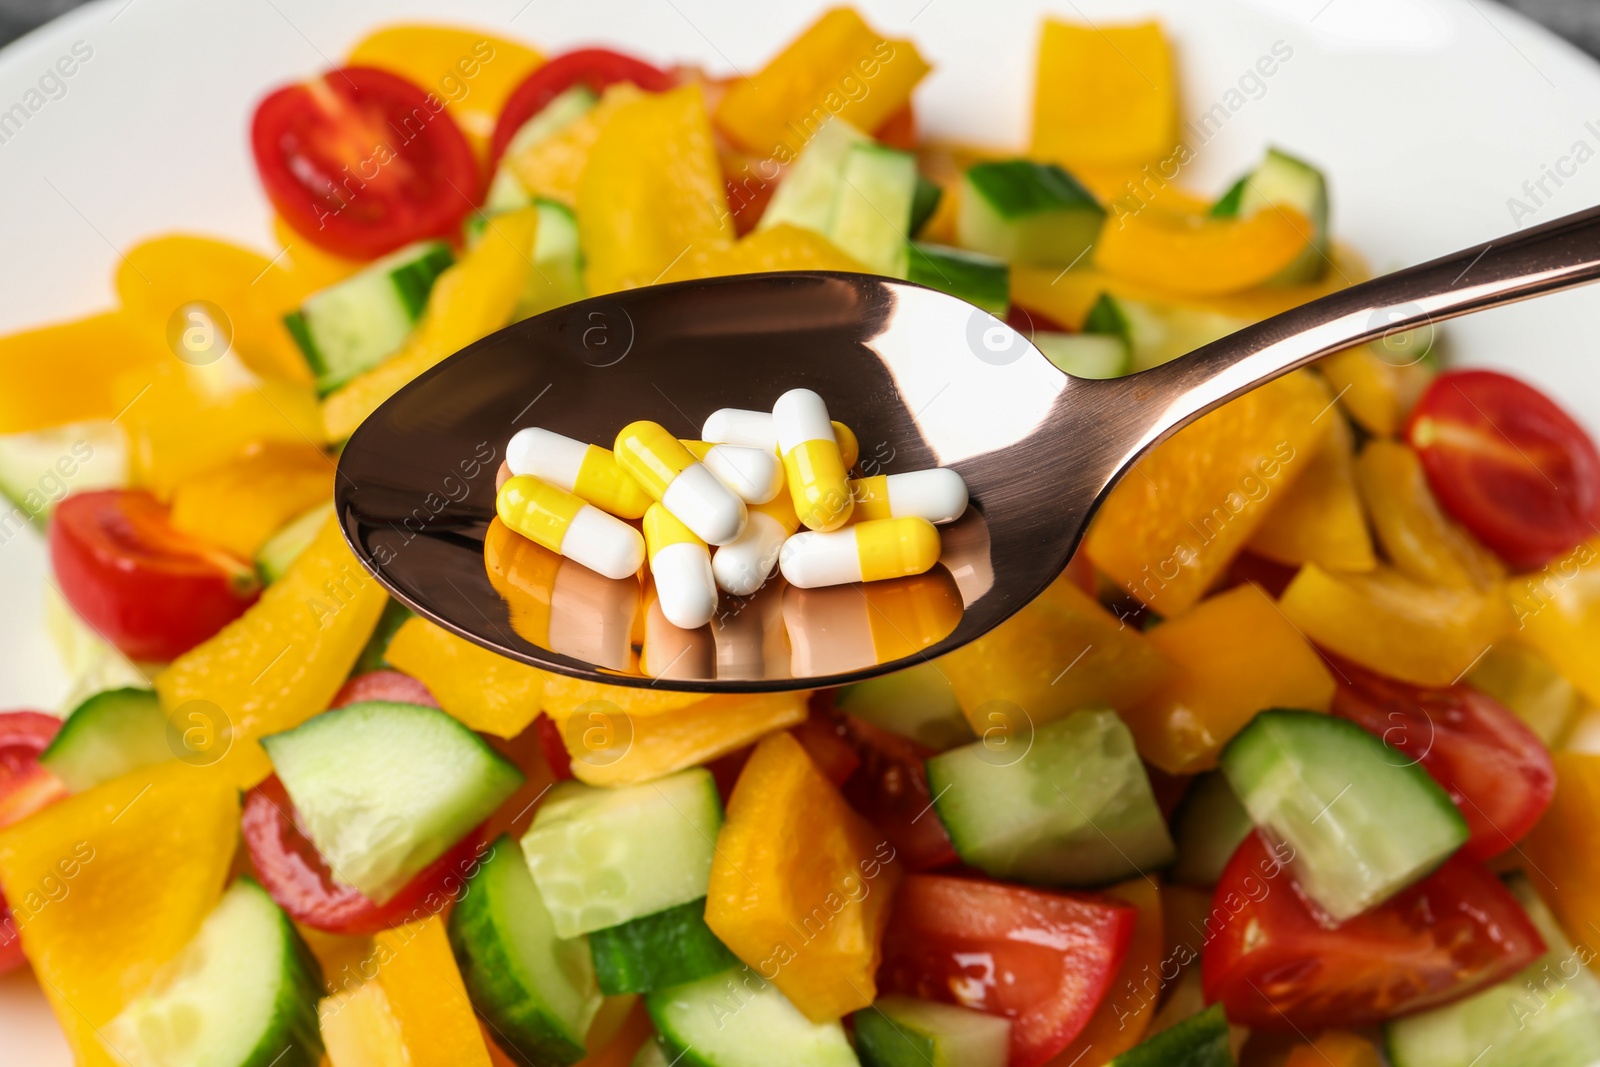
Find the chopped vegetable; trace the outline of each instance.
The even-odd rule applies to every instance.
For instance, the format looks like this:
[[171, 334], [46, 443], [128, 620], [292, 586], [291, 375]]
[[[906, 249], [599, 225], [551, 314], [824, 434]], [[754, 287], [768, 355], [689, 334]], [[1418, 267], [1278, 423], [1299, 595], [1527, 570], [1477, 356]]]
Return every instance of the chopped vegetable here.
[[524, 730], [538, 712], [544, 687], [545, 672], [492, 653], [420, 617], [410, 617], [396, 630], [385, 651], [386, 662], [420, 681], [446, 711], [472, 729], [510, 738]]
[[1035, 77], [1031, 155], [1061, 162], [1121, 166], [1131, 170], [1179, 152], [1179, 140], [1174, 64], [1168, 41], [1160, 25], [1153, 22], [1128, 25], [1091, 25], [1046, 18], [1042, 24]]
[[1335, 572], [1362, 572], [1374, 569], [1377, 561], [1354, 470], [1352, 434], [1346, 421], [1331, 414], [1323, 416], [1331, 422], [1330, 430], [1301, 476], [1276, 500], [1250, 542], [1249, 550], [1277, 562], [1293, 565], [1311, 562]]
[[266, 542], [288, 523], [331, 496], [334, 477], [334, 461], [310, 444], [264, 441], [251, 446], [233, 462], [177, 484], [173, 492], [170, 521], [173, 528], [246, 559], [255, 558]]
[[1019, 160], [979, 163], [967, 171], [960, 195], [957, 234], [961, 245], [1013, 263], [1067, 268], [1077, 263], [1099, 240], [1106, 210], [1072, 176], [1058, 166]]
[[1483, 589], [1491, 586], [1505, 574], [1502, 565], [1479, 541], [1442, 511], [1426, 481], [1421, 460], [1409, 446], [1399, 441], [1372, 440], [1363, 448], [1355, 466], [1356, 481], [1378, 540], [1389, 562], [1406, 576], [1429, 585]]

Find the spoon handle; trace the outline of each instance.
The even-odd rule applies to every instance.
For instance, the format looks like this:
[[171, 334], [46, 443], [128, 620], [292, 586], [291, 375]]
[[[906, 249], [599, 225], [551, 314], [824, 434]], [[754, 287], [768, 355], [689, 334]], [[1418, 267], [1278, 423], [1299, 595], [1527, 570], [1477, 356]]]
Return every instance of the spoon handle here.
[[1441, 320], [1600, 280], [1600, 207], [1596, 207], [1343, 289], [1245, 328], [1162, 366], [1122, 379], [1136, 395], [1149, 420], [1126, 462], [1196, 418], [1257, 386], [1332, 353], [1398, 332], [1426, 326]]

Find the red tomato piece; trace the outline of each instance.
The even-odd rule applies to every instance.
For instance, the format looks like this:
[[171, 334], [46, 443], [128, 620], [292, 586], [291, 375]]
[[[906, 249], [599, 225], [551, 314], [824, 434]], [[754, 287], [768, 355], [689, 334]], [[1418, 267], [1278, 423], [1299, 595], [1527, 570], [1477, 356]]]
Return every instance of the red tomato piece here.
[[439, 99], [416, 84], [389, 71], [365, 67], [347, 67], [330, 71], [315, 79], [278, 88], [257, 105], [250, 137], [258, 173], [270, 201], [288, 224], [313, 245], [348, 259], [372, 259], [424, 238], [457, 238], [462, 220], [478, 201], [482, 182], [472, 148]]
[[1041, 312], [1014, 303], [1009, 306], [1005, 321], [1013, 329], [1031, 341], [1037, 332], [1069, 332], [1065, 326]]
[[1427, 878], [1371, 910], [1330, 929], [1321, 926], [1286, 875], [1287, 870], [1258, 834], [1251, 834], [1236, 850], [1218, 883], [1206, 927], [1209, 939], [1202, 953], [1202, 979], [1207, 1002], [1221, 1002], [1230, 1021], [1254, 1028], [1274, 1030], [1365, 1026], [1447, 1002], [1511, 977], [1545, 952], [1545, 944], [1517, 901], [1495, 876], [1476, 863], [1454, 856]]
[[844, 798], [876, 828], [894, 848], [897, 855], [909, 871], [923, 871], [956, 865], [958, 856], [932, 805], [924, 761], [936, 751], [906, 737], [878, 728], [853, 716], [842, 716], [844, 734], [860, 759], [860, 768], [843, 787]]
[[1380, 738], [1422, 766], [1450, 795], [1468, 824], [1471, 836], [1459, 853], [1468, 859], [1483, 860], [1505, 851], [1530, 830], [1548, 806], [1557, 781], [1549, 752], [1520, 718], [1487, 695], [1463, 685], [1429, 689], [1394, 681], [1339, 661], [1340, 681], [1330, 710]]
[[440, 707], [436, 699], [421, 681], [400, 671], [384, 669], [366, 672], [350, 678], [335, 695], [330, 704], [330, 709], [367, 701], [388, 701], [421, 705], [436, 708]]
[[52, 567], [63, 596], [90, 625], [126, 655], [137, 660], [167, 662], [215, 633], [255, 602], [261, 585], [252, 566], [230, 554], [171, 528], [167, 508], [145, 491], [107, 490], [69, 495], [58, 507], [48, 530]]
[[1417, 452], [1431, 488], [1443, 508], [1512, 567], [1533, 570], [1595, 534], [1600, 518], [1600, 452], [1583, 428], [1546, 395], [1516, 378], [1487, 370], [1458, 370], [1440, 374], [1423, 393], [1405, 426], [1405, 437]]
[[814, 764], [835, 787], [841, 787], [852, 778], [862, 761], [855, 747], [848, 739], [844, 726], [831, 711], [831, 696], [826, 707], [820, 707], [814, 694], [811, 712], [807, 719], [791, 729], [791, 733], [801, 744]]
[[[38, 763], [38, 757], [58, 732], [62, 721], [45, 713], [21, 710], [0, 713], [0, 828], [10, 825], [68, 794], [61, 781]], [[21, 966], [25, 961], [14, 920], [4, 896], [0, 894], [0, 975]]]
[[874, 133], [875, 139], [884, 145], [907, 151], [915, 150], [917, 143], [917, 123], [913, 105], [908, 101], [902, 108], [887, 118]]
[[394, 897], [380, 906], [352, 887], [335, 882], [327, 864], [298, 823], [297, 812], [277, 776], [268, 777], [245, 796], [241, 819], [242, 832], [259, 882], [296, 922], [345, 937], [367, 935], [439, 912], [448, 901], [460, 895], [462, 884], [480, 859], [485, 843], [476, 829], [409, 881]]
[[648, 92], [664, 92], [676, 84], [675, 76], [637, 58], [604, 48], [586, 48], [568, 52], [554, 58], [531, 73], [508, 97], [497, 122], [490, 146], [491, 165], [497, 164], [514, 135], [526, 122], [562, 93], [575, 86], [582, 85], [599, 95], [608, 86], [621, 82], [629, 82]]
[[878, 979], [880, 990], [956, 1004], [1012, 1019], [1009, 1067], [1034, 1067], [1047, 1061], [1081, 1032], [1108, 991], [1130, 946], [1137, 909], [1092, 896], [1059, 893], [978, 879], [914, 873], [906, 877], [896, 895], [885, 937], [883, 962]]
[[534, 722], [541, 751], [555, 779], [559, 781], [573, 778], [570, 753], [567, 749], [559, 727], [546, 713], [540, 712]]

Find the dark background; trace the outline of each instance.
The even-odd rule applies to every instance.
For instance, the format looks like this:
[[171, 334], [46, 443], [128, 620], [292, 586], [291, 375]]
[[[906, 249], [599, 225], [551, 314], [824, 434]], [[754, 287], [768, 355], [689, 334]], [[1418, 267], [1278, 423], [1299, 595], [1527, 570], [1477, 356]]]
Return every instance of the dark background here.
[[[1600, 0], [1503, 0], [1511, 7], [1542, 23], [1559, 35], [1566, 38], [1593, 55], [1600, 56]], [[81, 0], [0, 0], [0, 46], [31, 29], [76, 6]]]

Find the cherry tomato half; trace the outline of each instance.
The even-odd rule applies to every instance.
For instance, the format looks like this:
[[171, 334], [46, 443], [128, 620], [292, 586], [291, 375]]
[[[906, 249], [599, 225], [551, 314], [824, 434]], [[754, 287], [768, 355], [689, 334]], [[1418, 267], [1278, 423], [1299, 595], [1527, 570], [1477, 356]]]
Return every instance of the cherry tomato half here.
[[853, 716], [842, 716], [845, 738], [853, 745], [861, 765], [845, 784], [842, 791], [847, 801], [887, 839], [909, 871], [922, 871], [955, 865], [959, 859], [946, 831], [933, 810], [924, 761], [936, 751], [911, 739], [879, 728]]
[[879, 989], [950, 1003], [1012, 1019], [1009, 1067], [1036, 1067], [1050, 1059], [1081, 1032], [1106, 994], [1129, 949], [1137, 914], [1134, 908], [1092, 896], [1059, 893], [973, 878], [911, 873], [898, 889], [885, 937]]
[[347, 67], [330, 71], [311, 81], [284, 86], [265, 97], [256, 109], [250, 133], [256, 166], [267, 195], [286, 223], [315, 246], [348, 259], [371, 259], [423, 238], [456, 237], [463, 217], [473, 209], [482, 187], [478, 167], [470, 145], [439, 99], [405, 78], [377, 68]]
[[171, 528], [167, 508], [145, 491], [105, 490], [70, 495], [60, 503], [50, 524], [49, 543], [53, 571], [62, 594], [80, 616], [124, 654], [136, 660], [166, 662], [208, 638], [252, 605], [259, 594], [259, 581], [253, 567], [229, 553]]
[[1600, 520], [1600, 452], [1582, 427], [1542, 392], [1510, 376], [1486, 370], [1456, 370], [1439, 375], [1423, 393], [1406, 424], [1405, 437], [1418, 454], [1431, 489], [1445, 510], [1514, 568], [1535, 569], [1595, 534]]
[[1450, 795], [1468, 824], [1471, 836], [1459, 853], [1468, 859], [1483, 860], [1505, 851], [1531, 829], [1547, 807], [1554, 792], [1556, 778], [1551, 757], [1536, 735], [1513, 713], [1488, 696], [1464, 685], [1429, 689], [1390, 680], [1341, 661], [1341, 678], [1330, 710], [1379, 737], [1424, 768]]
[[484, 843], [478, 831], [469, 834], [410, 881], [389, 901], [379, 906], [352, 887], [335, 882], [327, 864], [298, 823], [298, 815], [281, 782], [273, 775], [246, 793], [241, 816], [242, 832], [258, 879], [275, 901], [297, 922], [335, 934], [353, 936], [370, 934], [437, 912], [448, 898], [457, 895], [479, 859]]
[[1237, 849], [1220, 878], [1205, 925], [1210, 937], [1201, 956], [1205, 1000], [1222, 1003], [1231, 1023], [1269, 1030], [1364, 1026], [1440, 1004], [1506, 979], [1537, 959], [1546, 950], [1543, 941], [1517, 901], [1495, 876], [1477, 864], [1454, 856], [1427, 878], [1375, 908], [1330, 929], [1322, 927], [1290, 881], [1287, 868], [1254, 832]]
[[648, 92], [661, 92], [672, 88], [675, 83], [673, 75], [639, 59], [605, 48], [586, 48], [568, 52], [554, 58], [534, 71], [508, 97], [497, 122], [490, 146], [491, 166], [497, 164], [514, 135], [531, 118], [562, 93], [581, 84], [597, 94], [614, 83], [629, 82]]
[[[39, 764], [38, 757], [59, 730], [62, 721], [53, 716], [35, 711], [0, 712], [0, 828], [10, 825], [68, 794], [62, 782]], [[25, 962], [15, 923], [4, 896], [0, 894], [0, 974], [13, 970]]]

